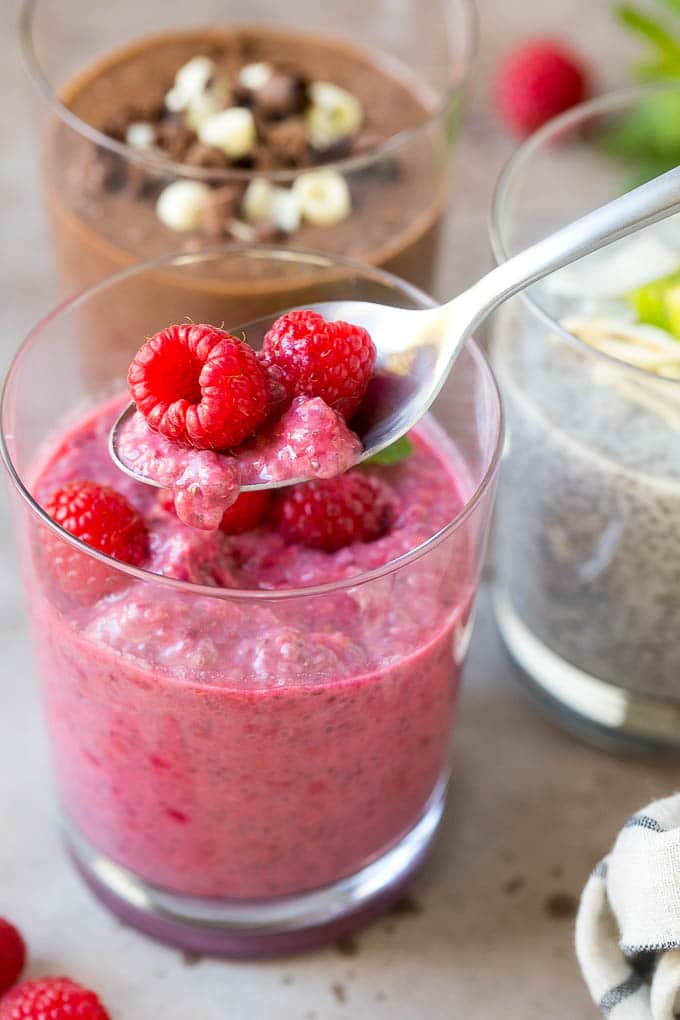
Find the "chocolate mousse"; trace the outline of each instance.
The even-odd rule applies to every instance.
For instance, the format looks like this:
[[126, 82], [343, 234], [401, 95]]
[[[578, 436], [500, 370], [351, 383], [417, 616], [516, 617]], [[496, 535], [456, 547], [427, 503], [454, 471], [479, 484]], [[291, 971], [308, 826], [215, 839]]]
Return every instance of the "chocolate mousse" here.
[[[193, 252], [208, 244], [228, 241], [281, 243], [284, 247], [307, 248], [358, 258], [389, 269], [425, 287], [430, 287], [439, 225], [445, 204], [444, 124], [434, 96], [408, 70], [340, 39], [260, 28], [167, 33], [140, 40], [99, 60], [67, 84], [59, 97], [72, 114], [110, 139], [107, 145], [60, 121], [50, 134], [47, 155], [50, 204], [64, 283], [70, 288], [82, 286], [138, 260], [177, 251]], [[277, 288], [277, 279], [253, 276], [252, 264], [247, 278], [200, 280], [205, 318], [219, 320], [225, 296], [271, 295]], [[303, 302], [304, 291], [291, 295], [290, 276], [278, 284], [290, 304]], [[174, 284], [166, 294], [161, 287], [157, 300], [171, 303]], [[245, 315], [261, 310], [245, 300]], [[165, 303], [164, 322], [174, 314]]]

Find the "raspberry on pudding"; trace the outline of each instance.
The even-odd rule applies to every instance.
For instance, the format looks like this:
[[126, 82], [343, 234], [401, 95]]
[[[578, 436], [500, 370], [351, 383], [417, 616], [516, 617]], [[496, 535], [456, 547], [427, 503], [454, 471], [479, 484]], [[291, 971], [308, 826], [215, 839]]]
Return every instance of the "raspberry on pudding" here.
[[140, 475], [172, 490], [176, 512], [185, 523], [210, 531], [222, 525], [225, 511], [236, 500], [241, 485], [338, 475], [352, 466], [362, 449], [360, 440], [345, 423], [360, 407], [373, 371], [377, 351], [365, 329], [342, 321], [327, 322], [316, 312], [302, 310], [281, 315], [265, 336], [262, 351], [257, 356], [247, 342], [208, 324], [172, 325], [146, 341], [134, 357], [128, 373], [128, 383], [137, 411], [119, 431], [118, 454], [126, 465]]

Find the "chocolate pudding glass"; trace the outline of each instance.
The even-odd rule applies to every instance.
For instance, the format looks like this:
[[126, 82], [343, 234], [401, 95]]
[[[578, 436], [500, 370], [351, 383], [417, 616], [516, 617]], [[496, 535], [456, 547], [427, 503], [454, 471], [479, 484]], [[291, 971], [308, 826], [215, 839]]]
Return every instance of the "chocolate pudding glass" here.
[[[11, 366], [2, 404], [3, 457], [12, 482], [22, 566], [51, 742], [65, 843], [80, 873], [99, 898], [125, 920], [153, 936], [194, 951], [246, 957], [286, 953], [332, 939], [366, 921], [392, 902], [424, 859], [440, 823], [448, 774], [448, 747], [484, 549], [502, 437], [500, 400], [485, 357], [472, 342], [463, 352], [436, 408], [412, 433], [413, 453], [399, 464], [361, 468], [394, 494], [390, 522], [383, 536], [329, 553], [285, 543], [272, 524], [235, 537], [193, 530], [159, 508], [157, 491], [116, 471], [107, 453], [108, 428], [125, 398], [125, 371], [141, 340], [162, 325], [143, 293], [160, 271], [169, 278], [213, 279], [251, 261], [268, 274], [306, 275], [311, 296], [327, 296], [329, 268], [336, 272], [336, 298], [370, 300], [411, 308], [432, 306], [423, 291], [370, 267], [316, 255], [261, 249], [228, 250], [166, 259], [122, 271], [61, 306], [34, 329]], [[105, 557], [58, 527], [43, 509], [49, 495], [73, 477], [110, 485], [135, 506], [149, 528], [149, 561], [140, 569]], [[79, 337], [95, 321], [105, 342], [112, 310], [124, 308], [126, 319], [109, 356], [107, 381], [82, 372]], [[198, 322], [206, 319], [199, 289], [187, 289], [186, 314]], [[223, 299], [219, 320], [231, 321], [229, 299]]]
[[[673, 314], [680, 255], [678, 217], [674, 217], [563, 270], [504, 308], [496, 320], [492, 359], [504, 398], [509, 433], [501, 473], [495, 541], [495, 606], [501, 632], [531, 691], [556, 720], [596, 744], [647, 751], [680, 752], [680, 450], [680, 342]], [[636, 184], [634, 162], [616, 157], [634, 123], [668, 97], [677, 109], [678, 91], [636, 89], [590, 101], [550, 123], [517, 151], [500, 178], [493, 203], [492, 242], [498, 262]]]
[[[268, 7], [263, 16], [249, 2], [202, 0], [187, 5], [173, 0], [116, 8], [73, 0], [25, 0], [20, 25], [26, 64], [41, 96], [38, 106], [40, 155], [61, 287], [69, 293], [138, 261], [227, 241], [276, 243], [355, 258], [389, 270], [431, 292], [450, 180], [449, 156], [457, 130], [462, 88], [472, 59], [474, 20], [472, 0], [432, 0], [425, 19], [419, 0], [406, 0], [393, 17], [381, 6], [353, 0], [324, 4], [303, 0]], [[259, 296], [278, 290], [294, 303], [305, 302], [260, 267], [257, 276], [235, 269], [230, 279], [203, 280], [204, 296], [217, 310], [225, 294], [250, 300], [256, 316]], [[160, 303], [175, 299], [170, 286], [153, 298]], [[205, 120], [226, 107], [231, 111], [227, 119]]]

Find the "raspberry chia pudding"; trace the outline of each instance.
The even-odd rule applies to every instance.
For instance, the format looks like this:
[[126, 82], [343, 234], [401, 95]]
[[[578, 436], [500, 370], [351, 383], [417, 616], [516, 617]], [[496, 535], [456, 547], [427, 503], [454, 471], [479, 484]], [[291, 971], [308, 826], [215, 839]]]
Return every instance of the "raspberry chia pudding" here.
[[[466, 418], [452, 440], [428, 417], [396, 453], [340, 474], [272, 491], [243, 492], [210, 530], [181, 522], [171, 493], [136, 481], [117, 470], [108, 453], [109, 429], [130, 396], [87, 394], [86, 408], [74, 413], [83, 382], [70, 376], [47, 401], [39, 432], [20, 427], [17, 396], [32, 374], [30, 344], [24, 367], [17, 361], [7, 392], [4, 423], [9, 470], [26, 455], [25, 497], [43, 510], [24, 516], [24, 571], [68, 845], [89, 883], [111, 907], [146, 931], [182, 945], [220, 953], [257, 954], [297, 948], [338, 934], [390, 901], [423, 858], [441, 815], [449, 738], [484, 548], [499, 439], [500, 413], [491, 377], [474, 347], [464, 354], [453, 378], [454, 408]], [[268, 378], [272, 403], [284, 387], [287, 402], [253, 426], [254, 405], [239, 401], [227, 417], [204, 400], [234, 339], [212, 326], [185, 327], [202, 335], [201, 389], [181, 412], [157, 404], [168, 383], [167, 338], [135, 356], [129, 382], [147, 424], [180, 431], [196, 456], [232, 457], [224, 452], [226, 423], [248, 433], [282, 422], [301, 399], [350, 418], [363, 396], [359, 358], [350, 376], [297, 375], [300, 329], [279, 331], [254, 361]], [[62, 364], [51, 318], [41, 355]], [[139, 396], [141, 363], [156, 401], [152, 409]], [[61, 312], [64, 343], [74, 345], [67, 312]], [[347, 329], [334, 333], [341, 348]]]

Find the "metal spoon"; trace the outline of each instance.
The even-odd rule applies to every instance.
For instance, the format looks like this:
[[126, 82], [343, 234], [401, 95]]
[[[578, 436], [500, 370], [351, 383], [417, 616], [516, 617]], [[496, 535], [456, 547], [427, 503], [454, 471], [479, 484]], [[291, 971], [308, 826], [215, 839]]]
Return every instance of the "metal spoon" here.
[[[361, 325], [369, 331], [377, 349], [376, 371], [358, 415], [350, 423], [365, 448], [356, 463], [369, 459], [408, 432], [430, 408], [469, 337], [488, 315], [507, 299], [555, 271], [607, 245], [667, 217], [680, 208], [680, 166], [593, 211], [499, 265], [470, 288], [439, 308], [423, 310], [407, 310], [368, 302], [334, 301], [312, 305], [329, 320], [342, 319]], [[110, 437], [110, 454], [118, 467], [138, 480], [158, 484], [135, 473], [119, 458], [117, 440], [121, 428], [135, 409], [131, 403], [114, 424]], [[242, 327], [248, 340], [256, 347], [276, 316], [270, 316]], [[299, 478], [276, 482], [266, 481], [241, 486], [243, 490], [271, 488], [305, 480]]]

